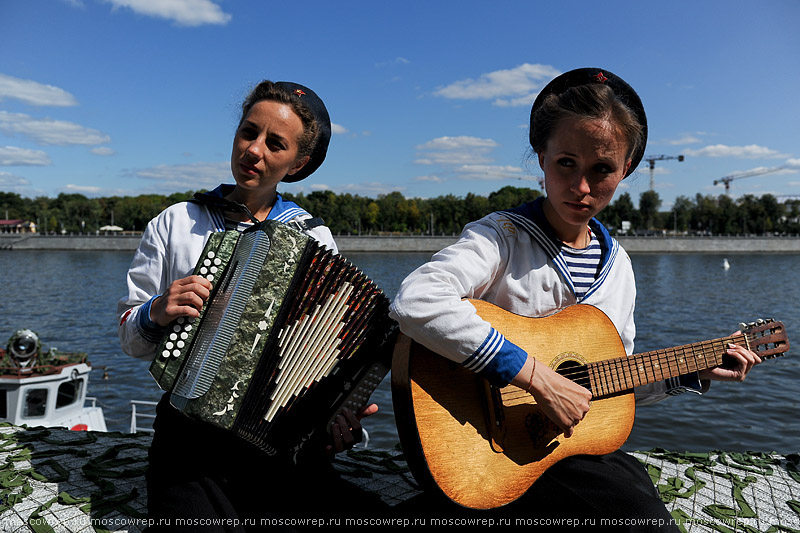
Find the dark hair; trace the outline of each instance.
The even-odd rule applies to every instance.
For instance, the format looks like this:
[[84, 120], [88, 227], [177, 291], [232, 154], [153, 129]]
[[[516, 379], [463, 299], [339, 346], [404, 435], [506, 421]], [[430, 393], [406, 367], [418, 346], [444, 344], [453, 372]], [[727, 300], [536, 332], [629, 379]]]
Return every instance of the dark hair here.
[[559, 94], [552, 93], [545, 96], [540, 105], [531, 118], [530, 144], [535, 154], [545, 150], [549, 139], [558, 123], [563, 119], [570, 118], [607, 119], [619, 127], [627, 142], [628, 150], [625, 158], [631, 158], [633, 154], [643, 148], [645, 129], [634, 112], [621, 100], [609, 86], [597, 83], [570, 87]]
[[251, 91], [242, 104], [242, 113], [237, 128], [241, 125], [253, 106], [257, 103], [263, 101], [272, 101], [282, 103], [290, 106], [301, 120], [303, 127], [303, 132], [298, 140], [298, 157], [311, 156], [316, 145], [320, 129], [314, 114], [309, 106], [287, 88], [268, 80], [261, 82]]

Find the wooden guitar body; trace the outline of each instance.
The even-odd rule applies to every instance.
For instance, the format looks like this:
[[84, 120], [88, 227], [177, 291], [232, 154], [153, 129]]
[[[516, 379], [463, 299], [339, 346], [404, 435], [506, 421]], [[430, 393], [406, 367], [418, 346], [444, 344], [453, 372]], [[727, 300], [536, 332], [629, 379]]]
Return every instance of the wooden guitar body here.
[[437, 487], [449, 498], [462, 506], [478, 509], [496, 508], [516, 500], [551, 466], [563, 458], [581, 454], [598, 455], [616, 451], [630, 435], [635, 416], [634, 387], [725, 364], [725, 350], [730, 342], [746, 346], [765, 359], [785, 353], [790, 346], [782, 322], [760, 320], [744, 327], [742, 331], [728, 337], [628, 356], [613, 324], [603, 312], [589, 305], [574, 305], [544, 319], [518, 316], [487, 302], [471, 300], [479, 316], [541, 363], [592, 391], [592, 405], [569, 439], [564, 437], [538, 407], [530, 393], [513, 386], [497, 389], [473, 372], [429, 350], [401, 334], [395, 345], [391, 376], [394, 411], [401, 444], [414, 477], [427, 488]]
[[[508, 386], [493, 395], [486, 381], [473, 372], [434, 353], [404, 335], [396, 345], [392, 368], [393, 402], [403, 449], [416, 478], [432, 480], [451, 499], [469, 508], [486, 509], [504, 505], [519, 498], [545, 470], [561, 459], [576, 454], [606, 454], [618, 449], [630, 435], [635, 415], [633, 391], [593, 401], [591, 408], [570, 439], [555, 433], [554, 427], [539, 410], [530, 394], [514, 386]], [[486, 302], [472, 301], [479, 313], [509, 340], [537, 358], [537, 364], [545, 364], [554, 369], [625, 356], [624, 348], [613, 324], [601, 311], [592, 306], [576, 305], [548, 318], [530, 318], [511, 314]], [[401, 423], [409, 430], [400, 430]]]

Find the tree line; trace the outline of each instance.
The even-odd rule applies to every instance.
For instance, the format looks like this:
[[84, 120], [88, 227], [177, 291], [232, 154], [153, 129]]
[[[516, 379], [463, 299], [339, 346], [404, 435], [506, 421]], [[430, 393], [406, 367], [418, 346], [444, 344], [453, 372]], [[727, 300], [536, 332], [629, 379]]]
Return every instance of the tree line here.
[[[394, 192], [373, 198], [349, 194], [338, 194], [328, 190], [296, 194], [283, 193], [284, 198], [295, 202], [314, 215], [323, 218], [334, 234], [372, 234], [395, 233], [426, 235], [454, 234], [460, 232], [465, 224], [494, 211], [512, 208], [539, 197], [542, 192], [530, 188], [507, 186], [485, 196], [469, 193], [463, 197], [450, 194], [427, 199], [407, 198], [400, 192]], [[747, 195], [734, 199], [724, 195], [716, 196], [698, 194], [693, 198], [679, 196], [669, 211], [661, 211], [661, 199], [656, 191], [641, 193], [637, 207], [628, 192], [621, 193], [598, 217], [612, 232], [633, 234], [673, 232], [679, 234], [800, 234], [800, 200], [780, 202], [772, 195], [755, 196]], [[194, 193], [190, 191], [165, 195], [88, 198], [80, 194], [59, 194], [56, 198], [42, 197], [31, 199], [9, 192], [0, 192], [0, 217], [35, 222], [42, 233], [94, 233], [106, 225], [116, 225], [127, 231], [142, 231], [150, 219], [172, 204], [190, 199]]]

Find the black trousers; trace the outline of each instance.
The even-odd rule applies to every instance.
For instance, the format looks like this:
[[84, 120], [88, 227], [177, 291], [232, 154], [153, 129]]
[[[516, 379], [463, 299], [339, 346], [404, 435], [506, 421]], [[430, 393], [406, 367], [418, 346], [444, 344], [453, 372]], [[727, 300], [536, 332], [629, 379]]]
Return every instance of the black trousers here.
[[394, 511], [409, 517], [445, 519], [454, 518], [493, 518], [495, 525], [542, 526], [552, 529], [570, 529], [603, 526], [616, 531], [666, 531], [679, 532], [642, 464], [633, 457], [621, 451], [601, 456], [575, 456], [562, 460], [547, 470], [521, 498], [503, 507], [486, 511], [468, 510], [453, 503], [442, 495], [431, 491], [406, 502]]
[[340, 478], [324, 455], [298, 466], [288, 461], [272, 459], [256, 447], [228, 432], [191, 420], [170, 406], [166, 394], [159, 403], [146, 476], [148, 496], [148, 532], [206, 532], [211, 533], [265, 531], [295, 531], [320, 527], [310, 519], [326, 520], [339, 516], [353, 516], [357, 510], [359, 516], [375, 516], [388, 514], [388, 508], [377, 495], [365, 492]]

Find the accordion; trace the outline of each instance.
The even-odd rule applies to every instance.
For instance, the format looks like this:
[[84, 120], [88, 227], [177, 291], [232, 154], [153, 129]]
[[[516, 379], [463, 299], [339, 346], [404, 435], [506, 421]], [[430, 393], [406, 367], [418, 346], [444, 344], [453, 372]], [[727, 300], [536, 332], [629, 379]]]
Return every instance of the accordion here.
[[231, 431], [272, 455], [287, 454], [296, 458], [309, 442], [321, 440], [335, 417], [346, 407], [355, 412], [363, 406], [391, 368], [391, 342], [398, 328], [388, 316], [388, 299], [372, 281], [340, 255], [335, 254], [304, 234], [276, 221], [265, 221], [244, 232], [233, 231], [212, 233], [193, 272], [212, 281], [212, 293], [196, 319], [179, 318], [169, 326], [149, 370], [162, 389], [170, 393], [170, 403], [187, 416]]

